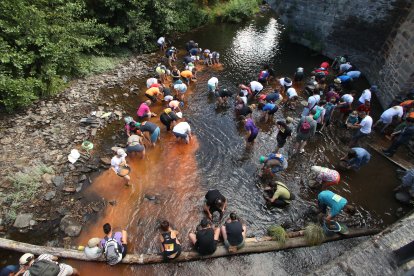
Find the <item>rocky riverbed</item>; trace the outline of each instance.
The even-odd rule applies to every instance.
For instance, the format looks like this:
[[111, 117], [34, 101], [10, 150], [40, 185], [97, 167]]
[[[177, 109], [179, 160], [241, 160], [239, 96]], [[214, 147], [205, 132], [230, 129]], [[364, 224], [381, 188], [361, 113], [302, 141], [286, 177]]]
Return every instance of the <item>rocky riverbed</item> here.
[[[98, 169], [108, 167], [111, 156], [99, 156], [93, 152], [89, 153], [81, 147], [82, 141], [93, 140], [97, 133], [112, 123], [121, 120], [124, 114], [124, 107], [116, 103], [116, 97], [128, 97], [138, 93], [136, 87], [125, 84], [133, 77], [139, 78], [149, 73], [149, 67], [154, 64], [155, 54], [134, 56], [110, 72], [72, 81], [61, 94], [46, 100], [39, 100], [28, 108], [13, 115], [4, 115], [0, 123], [0, 146], [1, 150], [0, 161], [1, 174], [0, 187], [1, 198], [0, 221], [0, 234], [5, 235], [18, 232], [23, 233], [32, 230], [71, 237], [79, 235], [83, 224], [89, 215], [98, 212], [108, 203], [102, 199], [82, 200], [81, 189], [91, 183], [91, 177]], [[107, 95], [101, 90], [119, 86], [124, 91], [130, 92], [119, 95]], [[72, 165], [67, 159], [72, 149], [78, 149], [81, 155], [78, 161]]]

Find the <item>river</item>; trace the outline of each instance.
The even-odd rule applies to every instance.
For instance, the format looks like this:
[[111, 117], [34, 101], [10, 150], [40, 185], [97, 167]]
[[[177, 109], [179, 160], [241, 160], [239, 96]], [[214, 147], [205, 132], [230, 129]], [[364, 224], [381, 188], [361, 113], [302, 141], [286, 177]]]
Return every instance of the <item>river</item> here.
[[[218, 76], [221, 85], [236, 93], [238, 84], [256, 79], [260, 68], [265, 64], [270, 64], [278, 76], [292, 76], [297, 67], [304, 67], [307, 73], [327, 58], [299, 45], [290, 43], [287, 39], [284, 26], [271, 16], [263, 15], [241, 25], [221, 24], [207, 26], [184, 35], [174, 42], [183, 54], [184, 43], [190, 39], [197, 41], [200, 47], [220, 51], [222, 66], [203, 68], [198, 74], [197, 82], [190, 85], [184, 112], [193, 130], [195, 138], [190, 145], [180, 144], [162, 127], [161, 140], [155, 148], [148, 149], [145, 160], [129, 158], [133, 188], [125, 188], [121, 180], [110, 171], [103, 172], [83, 193], [86, 199], [102, 197], [109, 201], [116, 201], [97, 216], [89, 220], [76, 243], [84, 244], [93, 236], [103, 237], [102, 225], [109, 221], [113, 226], [126, 228], [129, 235], [129, 253], [159, 252], [157, 225], [162, 219], [168, 219], [179, 232], [185, 249], [190, 249], [187, 233], [196, 226], [203, 215], [202, 208], [204, 195], [208, 189], [218, 188], [228, 199], [228, 211], [234, 211], [246, 221], [249, 235], [265, 235], [267, 227], [273, 224], [285, 224], [290, 230], [306, 226], [305, 215], [311, 205], [316, 205], [317, 191], [309, 189], [306, 184], [311, 165], [335, 166], [347, 149], [343, 140], [345, 129], [341, 128], [328, 129], [307, 147], [306, 154], [289, 159], [289, 168], [278, 178], [290, 187], [297, 198], [288, 208], [282, 210], [266, 209], [258, 183], [259, 156], [267, 154], [274, 148], [276, 141], [275, 120], [287, 116], [298, 118], [301, 108], [294, 112], [286, 109], [277, 112], [274, 120], [267, 123], [259, 122], [260, 132], [253, 147], [246, 149], [243, 138], [243, 126], [235, 117], [233, 107], [216, 109], [213, 99], [208, 96], [206, 83], [211, 76]], [[112, 267], [102, 264], [68, 261], [84, 275], [202, 275], [210, 274], [223, 275], [278, 275], [304, 273], [322, 262], [312, 254], [327, 254], [332, 257], [356, 244], [358, 239], [347, 243], [338, 243], [333, 248], [325, 245], [318, 251], [313, 248], [219, 259], [179, 264], [165, 264], [149, 266], [131, 266], [119, 265]], [[401, 206], [393, 200], [392, 190], [398, 183], [395, 173], [396, 167], [388, 161], [371, 150], [372, 161], [358, 172], [343, 172], [341, 184], [332, 189], [357, 206], [358, 211], [353, 224], [362, 227], [382, 227], [396, 221], [395, 210]], [[106, 128], [95, 140], [98, 145], [97, 153], [109, 152], [110, 147], [126, 140], [122, 122]], [[135, 115], [135, 109], [143, 99], [145, 79], [131, 79], [127, 85], [137, 85], [140, 89], [140, 95], [117, 102], [126, 106], [131, 115]], [[368, 87], [368, 82], [364, 78], [353, 84], [359, 92]], [[116, 87], [103, 92], [120, 95], [130, 90]], [[374, 119], [378, 117], [381, 105], [374, 99]], [[157, 201], [148, 201], [144, 195], [156, 195]], [[287, 149], [293, 145], [290, 140], [281, 152], [287, 154]], [[160, 120], [156, 117], [150, 120], [161, 126]], [[158, 103], [153, 109], [158, 114], [161, 109]], [[258, 121], [259, 116], [256, 112], [253, 117]]]

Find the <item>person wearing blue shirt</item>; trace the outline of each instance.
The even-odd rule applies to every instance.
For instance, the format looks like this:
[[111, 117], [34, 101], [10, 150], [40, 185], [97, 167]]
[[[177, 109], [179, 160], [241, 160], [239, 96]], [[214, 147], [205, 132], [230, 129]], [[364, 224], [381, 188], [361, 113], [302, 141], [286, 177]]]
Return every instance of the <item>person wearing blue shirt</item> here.
[[[353, 206], [349, 205], [348, 204], [347, 200], [341, 196], [336, 194], [331, 191], [327, 190], [324, 190], [318, 194], [318, 205], [321, 211], [325, 216], [324, 220], [328, 223], [339, 214], [343, 210], [347, 213], [352, 214], [356, 213], [355, 212], [355, 208]], [[329, 207], [329, 213], [327, 209], [327, 208]]]
[[267, 122], [269, 118], [269, 115], [271, 115], [275, 114], [278, 110], [278, 106], [276, 104], [270, 103], [260, 103], [258, 108], [262, 110], [264, 114], [263, 115], [265, 122]]
[[350, 71], [345, 74], [350, 77], [353, 80], [357, 79], [361, 76], [361, 72], [359, 71]]
[[337, 79], [339, 79], [341, 84], [343, 85], [348, 83], [352, 81], [352, 78], [350, 76], [346, 75], [340, 75], [342, 76], [338, 76]]
[[362, 166], [366, 164], [370, 161], [371, 156], [369, 152], [362, 148], [356, 147], [354, 147], [348, 152], [346, 156], [344, 156], [341, 160], [346, 162], [346, 168], [349, 169], [353, 168], [351, 169], [359, 170], [361, 166]]

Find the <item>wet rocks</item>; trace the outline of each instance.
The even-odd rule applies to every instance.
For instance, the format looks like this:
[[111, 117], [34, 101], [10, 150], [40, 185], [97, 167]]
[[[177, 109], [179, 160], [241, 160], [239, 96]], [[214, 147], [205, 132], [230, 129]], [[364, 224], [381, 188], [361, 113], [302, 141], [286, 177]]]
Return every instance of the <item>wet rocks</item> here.
[[26, 228], [30, 226], [30, 221], [32, 220], [33, 216], [33, 214], [31, 213], [25, 213], [23, 214], [19, 214], [16, 218], [14, 222], [13, 227], [20, 229], [22, 229]]
[[63, 186], [65, 183], [64, 177], [62, 176], [55, 176], [53, 179], [53, 183], [56, 187], [60, 188], [63, 187]]
[[79, 236], [80, 233], [82, 229], [82, 226], [78, 223], [76, 219], [70, 215], [67, 215], [62, 218], [62, 219], [59, 226], [60, 230], [64, 232], [66, 235], [70, 237], [74, 237]]
[[56, 191], [52, 191], [54, 190], [50, 191], [49, 191], [45, 194], [44, 199], [47, 201], [49, 201], [53, 199], [56, 195]]

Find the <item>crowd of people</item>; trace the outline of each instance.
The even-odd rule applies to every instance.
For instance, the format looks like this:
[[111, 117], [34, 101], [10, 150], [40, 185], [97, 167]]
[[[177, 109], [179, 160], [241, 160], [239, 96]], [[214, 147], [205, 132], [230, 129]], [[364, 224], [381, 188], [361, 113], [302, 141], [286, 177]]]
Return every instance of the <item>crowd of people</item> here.
[[[278, 175], [288, 167], [288, 155], [292, 156], [304, 154], [307, 143], [326, 128], [343, 127], [353, 133], [348, 145], [347, 153], [339, 160], [342, 168], [358, 170], [370, 161], [371, 155], [361, 142], [369, 136], [374, 128], [382, 124], [381, 133], [387, 133], [388, 128], [395, 127], [391, 133], [392, 143], [383, 153], [391, 157], [401, 145], [407, 144], [414, 135], [414, 100], [407, 101], [385, 110], [374, 125], [371, 115], [372, 95], [378, 92], [378, 87], [374, 85], [362, 91], [357, 101], [354, 100], [359, 91], [352, 90], [352, 82], [361, 76], [361, 72], [349, 61], [348, 56], [335, 61], [337, 70], [331, 69], [329, 63], [325, 62], [311, 71], [309, 79], [305, 79], [305, 70], [300, 66], [292, 77], [276, 78], [275, 73], [267, 64], [261, 69], [256, 80], [238, 85], [239, 92], [235, 94], [234, 105], [236, 116], [244, 123], [246, 146], [252, 146], [260, 131], [254, 119], [253, 113], [260, 114], [260, 119], [266, 123], [273, 122], [272, 117], [283, 109], [295, 110], [303, 104], [303, 109], [298, 120], [288, 117], [275, 123], [277, 128], [276, 141], [273, 151], [260, 157], [259, 162], [262, 166], [259, 176], [271, 179], [270, 184], [264, 188], [264, 199], [270, 207], [285, 208], [295, 200], [295, 195], [290, 191], [289, 186], [278, 179]], [[149, 148], [156, 147], [160, 140], [160, 127], [148, 119], [158, 116], [167, 133], [174, 135], [179, 143], [191, 143], [192, 135], [191, 127], [183, 115], [183, 108], [188, 87], [196, 80], [196, 66], [211, 66], [219, 63], [220, 54], [216, 51], [200, 48], [196, 42], [190, 41], [185, 45], [186, 53], [183, 59], [183, 70], [179, 71], [180, 64], [177, 57], [178, 50], [173, 46], [167, 46], [165, 37], [161, 37], [157, 42], [161, 51], [165, 53], [165, 64], [158, 63], [153, 73], [157, 76], [149, 78], [146, 82], [147, 89], [144, 94], [148, 99], [138, 106], [136, 116], [128, 116], [124, 117], [127, 140], [126, 149], [118, 148], [111, 162], [111, 169], [129, 185], [131, 181], [126, 160], [127, 155], [144, 157]], [[229, 201], [217, 190], [209, 190], [205, 196], [204, 210], [206, 217], [202, 218], [196, 232], [189, 233], [188, 237], [196, 250], [203, 255], [214, 254], [220, 239], [230, 252], [235, 252], [244, 246], [247, 229], [246, 223], [233, 211], [220, 227], [213, 222], [213, 215], [217, 212], [221, 223]], [[309, 171], [309, 187], [320, 190], [316, 200], [323, 216], [322, 222], [328, 227], [342, 211], [351, 214], [355, 213], [355, 208], [343, 197], [329, 190], [331, 186], [340, 185], [341, 179], [340, 172], [332, 168], [315, 165]], [[98, 259], [103, 255], [110, 266], [119, 263], [127, 252], [127, 231], [113, 232], [111, 224], [103, 225], [104, 239], [92, 238], [84, 250], [88, 259]], [[161, 251], [166, 261], [177, 258], [182, 250], [178, 231], [173, 228], [168, 220], [160, 222], [160, 236]], [[69, 266], [57, 263], [54, 257], [45, 253], [36, 258], [31, 254], [24, 254], [20, 260], [25, 275], [38, 275], [31, 272], [34, 266], [53, 266], [66, 274], [58, 275], [76, 275], [77, 271]], [[218, 76], [213, 76], [205, 83], [209, 96], [217, 98], [217, 107], [229, 105], [229, 99], [233, 97], [233, 92], [225, 87], [220, 87]], [[151, 105], [163, 105], [163, 111], [159, 116], [151, 111]], [[302, 97], [295, 89], [304, 85], [303, 95], [307, 97], [307, 101], [299, 101]], [[290, 139], [294, 140], [292, 150], [283, 149]], [[408, 186], [413, 196], [414, 185], [405, 184], [398, 190]], [[50, 262], [45, 265], [43, 259]]]

